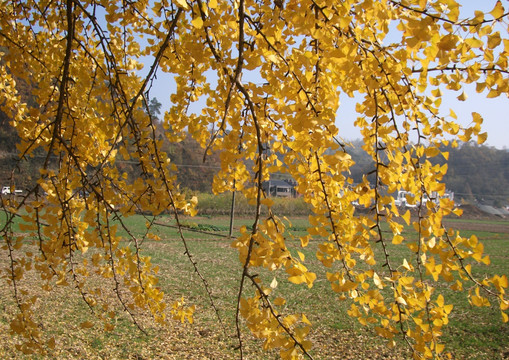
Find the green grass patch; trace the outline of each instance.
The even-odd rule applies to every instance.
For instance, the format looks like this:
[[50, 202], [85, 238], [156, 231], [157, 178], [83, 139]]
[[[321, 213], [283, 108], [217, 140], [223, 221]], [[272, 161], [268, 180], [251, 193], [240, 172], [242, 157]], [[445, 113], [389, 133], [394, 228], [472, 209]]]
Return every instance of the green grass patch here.
[[[158, 218], [151, 230], [163, 239], [157, 242], [149, 240], [143, 243], [144, 253], [152, 258], [152, 262], [160, 267], [160, 281], [158, 285], [165, 293], [169, 301], [184, 297], [188, 303], [196, 305], [195, 323], [191, 325], [172, 322], [166, 328], [155, 325], [143, 314], [140, 321], [148, 336], [140, 332], [132, 323], [127, 315], [119, 311], [115, 321], [117, 326], [113, 332], [105, 332], [99, 324], [88, 330], [80, 329], [79, 323], [90, 318], [90, 313], [77, 294], [69, 288], [55, 288], [56, 296], [41, 295], [39, 306], [41, 324], [45, 324], [45, 331], [59, 339], [57, 343], [58, 351], [47, 357], [73, 358], [95, 357], [118, 358], [210, 358], [233, 359], [238, 358], [235, 324], [235, 310], [242, 269], [236, 250], [230, 247], [232, 240], [224, 237], [229, 232], [230, 220], [228, 216], [199, 216], [194, 218], [182, 217], [181, 224], [190, 252], [210, 287], [213, 299], [225, 326], [224, 332], [211, 306], [203, 284], [186, 255], [184, 246], [175, 227], [176, 221], [170, 216], [165, 215]], [[288, 244], [294, 254], [298, 248], [305, 256], [305, 265], [318, 276], [311, 290], [307, 286], [288, 283], [283, 269], [272, 272], [256, 269], [266, 285], [275, 277], [279, 283], [272, 296], [283, 296], [288, 302], [280, 309], [284, 313], [305, 313], [314, 326], [309, 338], [315, 343], [313, 353], [316, 359], [350, 358], [354, 359], [375, 358], [408, 359], [403, 342], [395, 351], [385, 348], [384, 340], [375, 336], [373, 329], [361, 325], [347, 314], [351, 302], [339, 300], [326, 278], [327, 271], [315, 257], [320, 240], [311, 241], [308, 247], [300, 249], [300, 241], [291, 237], [304, 235], [309, 225], [307, 217], [293, 217], [287, 225]], [[452, 291], [447, 283], [441, 282], [436, 286], [454, 308], [449, 325], [445, 327], [442, 339], [447, 345], [446, 350], [456, 359], [504, 359], [509, 352], [509, 326], [501, 322], [499, 310], [491, 308], [474, 308], [468, 302], [466, 294]], [[475, 266], [474, 274], [481, 277], [509, 273], [509, 235], [494, 229], [490, 231], [463, 230], [464, 235], [476, 234], [485, 246], [485, 252], [491, 256], [491, 266]], [[16, 313], [11, 291], [3, 282], [0, 294], [1, 309], [0, 330], [4, 344], [0, 354], [7, 358], [19, 356], [13, 349], [15, 340], [8, 336], [9, 314]], [[254, 340], [244, 328], [245, 354], [252, 359], [271, 359], [277, 357], [277, 353], [260, 351], [261, 342]], [[141, 237], [147, 232], [146, 223], [152, 218], [137, 215], [124, 220], [132, 235]], [[403, 259], [415, 257], [406, 246], [393, 246], [388, 240], [392, 263], [399, 264]], [[241, 226], [252, 227], [253, 219], [241, 217], [235, 218], [233, 236], [237, 236]], [[411, 227], [404, 227], [405, 241], [416, 241], [416, 236]], [[375, 244], [378, 263], [383, 263], [381, 244]], [[30, 276], [24, 285], [27, 289], [41, 280]], [[111, 291], [113, 286], [111, 282], [97, 284]], [[248, 284], [244, 293], [247, 297], [255, 290]], [[383, 230], [389, 240], [390, 236], [384, 223]], [[464, 224], [475, 225], [475, 220]], [[208, 234], [196, 232], [205, 230]], [[116, 301], [112, 295], [111, 303]]]

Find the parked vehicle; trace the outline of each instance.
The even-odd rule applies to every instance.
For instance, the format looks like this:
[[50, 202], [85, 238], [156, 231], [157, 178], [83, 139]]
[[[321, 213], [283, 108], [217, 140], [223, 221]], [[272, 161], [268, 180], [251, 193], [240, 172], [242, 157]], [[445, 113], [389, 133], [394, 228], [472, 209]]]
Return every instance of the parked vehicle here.
[[[1, 192], [2, 195], [10, 195], [11, 193], [11, 187], [7, 186], [3, 186]], [[19, 190], [17, 189], [15, 190], [14, 191], [14, 195], [21, 195], [23, 194], [23, 190]]]

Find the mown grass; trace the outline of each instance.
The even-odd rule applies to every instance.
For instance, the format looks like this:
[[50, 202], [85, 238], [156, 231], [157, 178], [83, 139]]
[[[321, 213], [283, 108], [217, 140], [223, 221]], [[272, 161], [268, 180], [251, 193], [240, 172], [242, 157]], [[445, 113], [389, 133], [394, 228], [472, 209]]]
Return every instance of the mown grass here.
[[[150, 318], [141, 315], [140, 323], [147, 331], [148, 337], [134, 327], [128, 316], [120, 312], [115, 320], [117, 327], [113, 332], [104, 332], [98, 324], [92, 329], [81, 329], [78, 324], [90, 317], [89, 311], [72, 289], [55, 287], [55, 297], [42, 296], [37, 306], [46, 331], [58, 337], [57, 350], [47, 358], [115, 358], [222, 359], [238, 358], [235, 330], [235, 311], [242, 268], [235, 249], [230, 246], [232, 240], [224, 237], [229, 231], [229, 217], [211, 217], [181, 218], [190, 252], [210, 287], [212, 297], [225, 327], [221, 327], [202, 283], [184, 252], [184, 246], [175, 228], [159, 225], [153, 228], [163, 240], [144, 242], [144, 254], [151, 256], [153, 263], [160, 266], [160, 286], [170, 300], [179, 299], [183, 296], [189, 304], [196, 304], [195, 324], [191, 325], [172, 322], [164, 328], [152, 324]], [[284, 271], [267, 272], [260, 268], [260, 276], [268, 283], [276, 276], [278, 283], [273, 295], [281, 295], [288, 300], [282, 312], [305, 313], [314, 326], [309, 338], [316, 343], [312, 354], [318, 359], [406, 359], [409, 355], [402, 344], [395, 350], [386, 349], [382, 339], [376, 337], [372, 329], [361, 325], [347, 315], [350, 303], [339, 299], [326, 279], [326, 271], [315, 257], [319, 241], [311, 241], [308, 247], [301, 249], [298, 240], [289, 240], [289, 246], [304, 253], [306, 266], [318, 275], [312, 289], [286, 281]], [[454, 359], [503, 359], [509, 357], [509, 326], [501, 322], [500, 313], [496, 308], [474, 308], [469, 304], [465, 293], [456, 293], [449, 289], [448, 284], [442, 282], [437, 287], [454, 306], [449, 325], [445, 327], [442, 339], [447, 345], [447, 350]], [[485, 252], [491, 256], [491, 266], [476, 266], [475, 275], [509, 274], [509, 233], [496, 230], [498, 225], [507, 225], [508, 221], [495, 221], [493, 231], [465, 230], [465, 235], [474, 234], [485, 244]], [[0, 290], [1, 307], [0, 326], [1, 337], [0, 356], [14, 357], [20, 355], [13, 351], [13, 341], [7, 336], [8, 322], [15, 309], [10, 290], [3, 283]], [[261, 343], [251, 338], [247, 330], [243, 329], [247, 357], [251, 359], [277, 359], [277, 352], [264, 352], [260, 350]], [[146, 218], [137, 215], [127, 220], [133, 236], [139, 237], [146, 233]], [[287, 232], [302, 236], [309, 225], [306, 218], [293, 218]], [[389, 245], [394, 262], [413, 256], [405, 247]], [[234, 236], [238, 234], [240, 226], [252, 226], [253, 220], [248, 218], [236, 218]], [[156, 223], [173, 226], [176, 222], [169, 216], [162, 216]], [[40, 280], [30, 276], [24, 286], [28, 288]], [[416, 237], [409, 227], [404, 229], [407, 237]], [[197, 233], [190, 229], [206, 231], [217, 235]], [[245, 296], [253, 293], [253, 288], [247, 286]], [[96, 286], [112, 287], [101, 283]], [[476, 224], [471, 219], [467, 224]]]

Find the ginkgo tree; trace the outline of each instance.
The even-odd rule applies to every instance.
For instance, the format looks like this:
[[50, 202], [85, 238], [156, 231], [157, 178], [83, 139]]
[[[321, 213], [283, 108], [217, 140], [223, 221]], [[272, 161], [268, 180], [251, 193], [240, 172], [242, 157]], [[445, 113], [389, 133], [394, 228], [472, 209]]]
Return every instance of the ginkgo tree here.
[[[27, 270], [35, 270], [41, 287], [49, 292], [56, 286], [67, 286], [78, 292], [93, 314], [89, 323], [103, 320], [106, 329], [113, 329], [108, 301], [118, 303], [137, 325], [137, 310], [149, 311], [157, 322], [165, 323], [167, 316], [190, 322], [195, 308], [179, 297], [164, 294], [157, 285], [157, 268], [143, 252], [143, 238], [156, 238], [153, 218], [169, 210], [179, 224], [181, 215], [195, 215], [196, 198], [185, 198], [175, 180], [176, 166], [162, 150], [149, 109], [151, 87], [158, 73], [172, 74], [174, 82], [168, 85], [170, 109], [165, 112], [163, 122], [169, 142], [179, 142], [189, 134], [203, 147], [204, 156], [220, 152], [221, 167], [214, 179], [213, 192], [242, 192], [256, 210], [251, 229], [244, 228], [231, 245], [239, 251], [239, 276], [236, 324], [240, 358], [243, 358], [242, 323], [268, 348], [278, 348], [283, 359], [312, 357], [312, 343], [306, 338], [312, 326], [306, 316], [282, 307], [286, 299], [271, 295], [272, 286], [260, 280], [257, 267], [286, 274], [286, 281], [311, 288], [317, 276], [307, 268], [303, 254], [290, 251], [291, 246], [306, 247], [311, 240], [319, 243], [316, 257], [327, 270], [327, 279], [340, 300], [351, 299], [349, 315], [372, 327], [392, 345], [398, 336], [408, 344], [416, 358], [435, 358], [445, 349], [439, 338], [452, 308], [435, 284], [445, 280], [456, 290], [464, 290], [474, 306], [500, 306], [502, 321], [508, 321], [507, 277], [476, 278], [472, 273], [471, 262], [490, 263], [475, 235], [467, 238], [443, 225], [443, 217], [460, 211], [444, 196], [446, 165], [435, 165], [434, 157], [448, 158], [441, 145], [473, 140], [484, 143], [481, 114], [473, 113], [469, 126], [457, 120], [454, 111], [441, 107], [443, 93], [456, 91], [459, 100], [466, 100], [468, 88], [490, 97], [507, 96], [509, 41], [507, 35], [508, 11], [499, 0], [488, 14], [477, 10], [473, 18], [460, 19], [460, 4], [453, 0], [166, 0], [154, 1], [68, 0], [64, 1], [2, 0], [0, 4], [0, 105], [20, 137], [17, 149], [21, 161], [43, 152], [37, 184], [22, 197], [2, 195], [2, 206], [6, 221], [1, 223], [2, 248], [9, 260], [1, 278], [10, 285], [18, 310], [9, 323], [13, 335], [21, 338], [20, 350], [27, 353], [51, 351], [55, 340], [42, 332], [33, 309], [37, 297], [20, 288]], [[293, 242], [285, 233], [286, 222], [270, 209], [272, 202], [261, 186], [276, 172], [285, 172], [296, 181], [296, 190], [312, 208], [308, 234]], [[373, 180], [355, 184], [348, 176], [353, 163], [337, 125], [351, 120], [342, 115], [341, 98], [356, 96], [356, 125], [360, 130], [366, 152], [374, 159]], [[116, 300], [106, 299], [87, 281], [92, 273], [103, 277], [115, 291]], [[128, 218], [139, 213], [150, 215], [145, 236], [141, 239], [131, 233]], [[402, 190], [414, 195], [407, 200], [417, 205], [415, 215], [399, 210], [390, 194]], [[137, 164], [140, 176], [132, 181], [117, 166], [121, 160]], [[187, 254], [215, 306], [207, 281], [199, 271], [200, 265], [187, 248], [186, 237], [180, 232]], [[402, 261], [390, 256], [393, 247], [408, 247], [412, 255]], [[31, 85], [30, 102], [21, 98], [16, 84], [21, 80]], [[402, 231], [406, 223], [414, 228], [419, 237], [407, 238]], [[19, 216], [22, 236], [12, 228]], [[371, 211], [356, 213], [353, 203]]]

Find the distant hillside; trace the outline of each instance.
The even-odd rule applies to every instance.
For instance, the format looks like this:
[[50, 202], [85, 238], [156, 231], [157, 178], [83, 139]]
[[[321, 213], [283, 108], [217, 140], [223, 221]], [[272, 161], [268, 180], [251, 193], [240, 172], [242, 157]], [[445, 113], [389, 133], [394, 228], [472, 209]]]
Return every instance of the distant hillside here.
[[[207, 157], [207, 162], [203, 162], [203, 150], [196, 141], [189, 136], [180, 143], [171, 144], [165, 139], [161, 126], [158, 130], [157, 138], [163, 139], [163, 150], [167, 152], [172, 162], [178, 166], [177, 181], [184, 187], [194, 191], [211, 192], [212, 180], [214, 175], [220, 167], [219, 162], [219, 157], [216, 153]], [[19, 139], [15, 130], [10, 124], [7, 116], [0, 110], [0, 186], [15, 184], [19, 189], [28, 189], [34, 186], [40, 166], [44, 160], [44, 154], [32, 158], [20, 160], [17, 154], [16, 144]], [[139, 170], [136, 164], [131, 161], [120, 161], [116, 164], [122, 172], [126, 172], [131, 180], [137, 176]]]
[[[448, 147], [444, 150], [449, 151], [448, 172], [444, 179], [448, 189], [455, 192], [455, 199], [501, 206], [509, 205], [509, 151], [499, 150], [489, 147], [466, 143], [456, 148]], [[169, 155], [173, 162], [179, 166], [177, 177], [178, 181], [182, 186], [194, 191], [211, 192], [212, 177], [220, 167], [218, 155], [209, 156], [206, 163], [203, 163], [203, 149], [189, 136], [183, 141], [173, 145], [165, 140], [163, 148]], [[16, 155], [17, 135], [4, 113], [0, 112], [0, 185], [10, 185], [13, 174], [16, 186], [27, 189], [33, 186], [42, 158], [35, 158], [20, 162]], [[374, 166], [372, 159], [361, 149], [362, 143], [354, 140], [353, 147], [348, 150], [356, 164], [351, 168], [351, 176], [355, 182], [361, 182], [363, 175], [372, 173]], [[135, 177], [136, 165], [124, 163], [120, 161], [118, 167]], [[372, 175], [368, 175], [368, 179], [372, 180]], [[436, 160], [443, 163], [445, 160]], [[160, 137], [165, 138], [161, 132]]]
[[509, 204], [509, 152], [505, 150], [500, 150], [486, 146], [480, 146], [473, 143], [466, 143], [457, 148], [447, 147], [446, 149], [449, 153], [448, 172], [444, 179], [449, 189], [455, 191], [455, 195], [468, 201], [473, 201], [483, 203], [490, 205], [505, 206]]
[[[448, 147], [444, 149], [449, 152], [448, 172], [444, 179], [448, 189], [455, 192], [456, 200], [463, 199], [470, 202], [481, 202], [489, 205], [504, 206], [509, 204], [509, 152], [485, 146], [480, 146], [470, 143], [466, 143], [456, 148]], [[156, 136], [163, 140], [163, 150], [167, 152], [173, 162], [179, 166], [177, 177], [178, 181], [182, 186], [194, 191], [211, 192], [212, 177], [220, 167], [218, 154], [207, 157], [207, 162], [203, 164], [203, 150], [189, 135], [184, 141], [174, 144], [168, 142], [163, 133], [163, 128], [158, 123]], [[0, 111], [0, 186], [10, 185], [13, 181], [18, 188], [27, 189], [33, 186], [38, 173], [43, 157], [37, 157], [21, 161], [17, 157], [16, 145], [18, 137], [16, 132], [9, 123], [8, 117]], [[361, 140], [354, 140], [348, 150], [356, 164], [351, 168], [351, 176], [355, 182], [361, 182], [364, 175], [373, 173], [374, 167], [373, 161], [362, 148]], [[30, 87], [25, 81], [17, 81], [23, 101], [35, 106], [34, 102], [30, 95]], [[136, 176], [136, 165], [126, 162], [119, 161], [118, 167], [129, 174], [131, 179]], [[373, 175], [368, 175], [368, 180], [373, 181]], [[275, 174], [274, 178], [281, 176], [285, 174]], [[444, 159], [435, 161], [444, 163]]]
[[[486, 146], [480, 146], [474, 143], [463, 143], [458, 148], [447, 147], [443, 149], [449, 153], [448, 168], [444, 181], [448, 189], [455, 192], [455, 199], [458, 201], [462, 199], [469, 202], [476, 202], [499, 206], [505, 206], [509, 204], [509, 151], [501, 150]], [[374, 170], [374, 163], [367, 153], [361, 149], [362, 143], [359, 139], [353, 142], [353, 148], [348, 150], [356, 164], [351, 171], [354, 182], [361, 182], [363, 174], [368, 174]], [[445, 163], [444, 159], [436, 158], [437, 163]]]
[[[27, 161], [20, 161], [17, 154], [16, 145], [19, 139], [17, 132], [10, 124], [10, 120], [8, 116], [0, 110], [0, 186], [13, 185], [13, 184], [22, 189], [27, 189], [33, 185], [34, 172], [37, 172], [39, 159], [31, 159]], [[21, 79], [16, 79], [16, 86], [22, 100], [31, 106], [35, 106], [31, 92], [32, 88], [27, 82]], [[6, 52], [6, 49], [2, 48], [1, 51]]]

